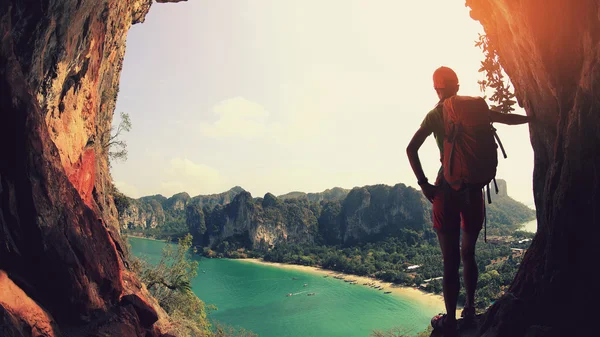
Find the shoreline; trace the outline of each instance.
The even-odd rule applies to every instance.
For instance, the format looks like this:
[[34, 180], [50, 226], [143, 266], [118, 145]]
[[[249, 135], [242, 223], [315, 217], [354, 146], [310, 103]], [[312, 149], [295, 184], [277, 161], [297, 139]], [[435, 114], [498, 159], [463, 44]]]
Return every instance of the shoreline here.
[[132, 234], [122, 233], [121, 235], [126, 237], [127, 238], [133, 238], [149, 240], [154, 241], [162, 242], [167, 243], [171, 243], [170, 241], [166, 240], [157, 239], [141, 236]]
[[[357, 286], [367, 287], [363, 283], [371, 283], [376, 286], [380, 286], [384, 289], [380, 292], [383, 296], [383, 292], [390, 291], [390, 295], [400, 297], [414, 301], [431, 308], [435, 308], [439, 312], [446, 312], [443, 296], [431, 293], [412, 287], [403, 286], [380, 280], [366, 276], [361, 276], [325, 269], [320, 267], [281, 263], [277, 262], [269, 262], [256, 258], [229, 258], [232, 260], [266, 266], [308, 273], [321, 276], [326, 276], [332, 278], [335, 276], [341, 276], [345, 279], [350, 279], [356, 281]], [[156, 239], [135, 235], [126, 234], [129, 237], [167, 243], [170, 241]], [[456, 316], [460, 317], [462, 307], [457, 305]], [[338, 280], [343, 283], [345, 280]]]
[[[280, 263], [276, 262], [268, 262], [261, 259], [253, 258], [246, 258], [244, 259], [233, 259], [241, 262], [270, 266], [278, 268], [299, 271], [330, 277], [337, 276], [342, 276], [346, 279], [356, 280], [358, 286], [366, 287], [363, 283], [371, 283], [384, 287], [383, 291], [391, 291], [391, 295], [399, 296], [417, 301], [428, 306], [438, 308], [445, 312], [445, 308], [443, 296], [430, 293], [411, 287], [397, 285], [390, 282], [386, 282], [366, 276], [361, 276], [350, 274], [324, 269], [319, 267]], [[460, 318], [460, 312], [463, 307], [457, 307], [457, 314]]]

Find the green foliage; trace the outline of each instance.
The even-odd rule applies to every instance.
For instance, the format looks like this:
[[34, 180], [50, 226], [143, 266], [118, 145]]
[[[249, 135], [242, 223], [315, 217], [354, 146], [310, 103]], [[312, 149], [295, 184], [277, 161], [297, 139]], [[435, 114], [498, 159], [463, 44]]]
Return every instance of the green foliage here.
[[170, 324], [169, 333], [179, 336], [200, 337], [257, 337], [257, 335], [244, 329], [238, 329], [215, 322], [211, 325], [207, 317], [208, 312], [217, 308], [212, 305], [207, 305], [194, 294], [191, 289], [191, 280], [197, 276], [198, 262], [190, 258], [196, 251], [192, 248], [192, 236], [189, 234], [179, 240], [177, 246], [167, 245], [163, 250], [161, 259], [155, 266], [144, 260], [133, 258], [132, 263], [133, 268], [138, 274], [142, 282], [146, 284], [148, 290], [158, 301], [161, 307], [169, 314]]
[[325, 191], [317, 193], [307, 193], [295, 191], [277, 197], [281, 200], [292, 199], [303, 199], [308, 200], [312, 202], [317, 203], [321, 201], [340, 201], [344, 199], [351, 190], [335, 187], [334, 188], [325, 190]]
[[[151, 196], [138, 199], [133, 201], [147, 219], [158, 219], [158, 227], [145, 229], [131, 228], [131, 231], [161, 239], [169, 237], [177, 238], [189, 233], [194, 235], [194, 245], [207, 246], [224, 257], [226, 252], [242, 248], [260, 250], [271, 249], [267, 243], [259, 247], [259, 243], [241, 238], [224, 237], [224, 232], [240, 235], [259, 222], [267, 229], [284, 224], [289, 241], [313, 243], [320, 245], [352, 245], [383, 240], [390, 237], [403, 238], [409, 246], [418, 240], [435, 238], [435, 234], [431, 229], [430, 205], [419, 191], [401, 184], [394, 186], [377, 185], [355, 188], [349, 192], [343, 200], [313, 202], [306, 198], [293, 198], [279, 199], [268, 193], [264, 198], [252, 198], [250, 194], [242, 190], [228, 204], [211, 206], [207, 200], [217, 200], [215, 196], [230, 197], [230, 193], [204, 197], [180, 198], [184, 206], [174, 208], [176, 195], [168, 199], [162, 196]], [[504, 235], [515, 231], [520, 224], [534, 218], [535, 212], [507, 196], [507, 194], [494, 195], [492, 204], [488, 206], [489, 235]], [[227, 222], [233, 227], [233, 231], [224, 231]], [[224, 241], [230, 242], [227, 248], [222, 245]]]
[[[412, 332], [400, 327], [396, 327], [386, 331], [375, 330], [371, 333], [369, 337], [408, 337], [413, 335]], [[427, 329], [413, 336], [413, 337], [429, 337], [433, 331], [430, 325]]]
[[129, 114], [122, 112], [120, 113], [121, 121], [116, 129], [111, 128], [110, 133], [102, 134], [102, 145], [104, 149], [108, 150], [109, 160], [121, 160], [125, 161], [128, 155], [127, 146], [126, 142], [118, 138], [125, 132], [130, 132], [132, 125]]
[[318, 217], [319, 231], [319, 239], [318, 243], [324, 244], [326, 243], [334, 245], [342, 244], [342, 235], [340, 226], [342, 221], [341, 214], [342, 207], [340, 201], [329, 201], [327, 202], [323, 202], [319, 218]]
[[130, 198], [129, 198], [122, 193], [113, 185], [113, 189], [112, 194], [115, 205], [117, 210], [119, 214], [121, 214], [129, 207], [131, 203]]
[[[208, 257], [224, 257], [235, 258], [262, 257], [268, 261], [314, 266], [352, 274], [369, 276], [401, 285], [419, 287], [432, 293], [441, 293], [442, 288], [440, 280], [427, 280], [443, 276], [442, 259], [437, 238], [428, 220], [431, 207], [417, 190], [399, 184], [393, 187], [380, 185], [352, 189], [343, 201], [328, 201], [312, 202], [306, 198], [290, 198], [282, 200], [268, 194], [263, 198], [253, 199], [249, 193], [241, 192], [228, 204], [211, 207], [188, 204], [186, 209], [169, 210], [168, 199], [158, 196], [142, 198], [138, 201], [157, 215], [164, 211], [166, 223], [154, 229], [146, 229], [145, 234], [182, 236], [191, 231], [194, 236], [194, 243], [202, 248], [202, 254]], [[511, 255], [510, 247], [527, 248], [529, 243], [518, 244], [516, 239], [527, 238], [532, 235], [517, 230], [519, 224], [534, 218], [534, 211], [508, 197], [503, 185], [503, 194], [495, 195], [492, 204], [488, 206], [488, 233], [503, 236], [511, 235], [510, 244], [501, 240], [498, 244], [478, 244], [476, 258], [482, 275], [487, 272], [486, 267], [494, 260]], [[518, 265], [506, 263], [497, 282], [483, 284], [478, 294], [478, 306], [483, 309], [499, 296], [516, 271]], [[251, 227], [254, 223], [262, 223], [267, 230], [272, 226], [285, 225], [289, 241], [280, 241], [273, 247], [268, 241], [252, 242]], [[417, 270], [407, 270], [409, 265], [421, 265]], [[464, 301], [464, 290], [459, 297]]]
[[[443, 275], [443, 268], [441, 251], [435, 237], [426, 238], [423, 234], [418, 234], [408, 230], [403, 230], [401, 237], [387, 239], [383, 241], [345, 247], [336, 246], [281, 244], [266, 252], [254, 252], [263, 257], [265, 261], [312, 266], [318, 266], [322, 268], [356, 275], [373, 277], [380, 280], [405, 286], [418, 287], [425, 285], [422, 290], [439, 294], [443, 293], [441, 280], [425, 280], [437, 278]], [[527, 248], [528, 243], [517, 244], [513, 243], [485, 244], [480, 241], [476, 254], [476, 259], [481, 276], [476, 295], [477, 308], [484, 309], [500, 296], [513, 279], [518, 267], [518, 259], [513, 259], [510, 247]], [[492, 261], [503, 257], [508, 257], [507, 261], [502, 264], [490, 266]], [[465, 296], [464, 287], [462, 287], [459, 301], [464, 303]], [[421, 265], [418, 269], [411, 271], [406, 268], [410, 265]]]
[[163, 250], [162, 257], [158, 264], [153, 265], [144, 260], [137, 259], [134, 264], [142, 281], [146, 284], [148, 290], [158, 301], [161, 306], [171, 317], [174, 321], [178, 322], [180, 329], [186, 330], [186, 336], [209, 336], [211, 332], [209, 322], [207, 318], [207, 309], [205, 305], [191, 290], [191, 280], [197, 276], [198, 262], [190, 259], [192, 240], [192, 236], [188, 235], [180, 239], [177, 246], [167, 245]]
[[509, 113], [515, 110], [513, 106], [517, 102], [514, 100], [515, 95], [509, 83], [505, 83], [505, 77], [499, 61], [499, 57], [492, 43], [487, 35], [479, 34], [479, 38], [474, 45], [482, 49], [484, 56], [479, 72], [485, 72], [485, 80], [478, 81], [481, 91], [485, 93], [488, 88], [495, 90], [490, 98], [491, 101], [496, 103], [496, 105], [491, 105], [491, 108], [500, 112]]
[[186, 208], [185, 221], [189, 232], [193, 235], [195, 243], [202, 244], [202, 239], [207, 229], [206, 226], [204, 214], [199, 206], [195, 205], [188, 205]]
[[148, 228], [142, 228], [124, 229], [122, 230], [124, 234], [129, 234], [137, 236], [141, 236], [153, 239], [171, 241], [175, 242], [189, 233], [188, 227], [184, 220], [180, 218], [173, 221], [169, 221], [165, 223], [154, 228], [146, 227]]
[[524, 204], [516, 202], [513, 200], [505, 196], [492, 195], [492, 203], [488, 204], [486, 200], [486, 205], [488, 220], [488, 235], [500, 235], [504, 236], [509, 235], [514, 235], [521, 224], [535, 219], [535, 212]]
[[248, 331], [242, 328], [237, 329], [233, 327], [227, 326], [221, 324], [216, 322], [215, 325], [213, 337], [258, 337], [258, 335], [250, 331]]

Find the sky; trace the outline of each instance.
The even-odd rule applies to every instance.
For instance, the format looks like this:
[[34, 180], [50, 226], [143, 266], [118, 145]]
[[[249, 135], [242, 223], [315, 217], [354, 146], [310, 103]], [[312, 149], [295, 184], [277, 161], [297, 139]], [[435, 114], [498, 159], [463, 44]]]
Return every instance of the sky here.
[[[119, 124], [119, 112], [129, 113], [134, 128], [122, 137], [128, 145], [129, 156], [125, 162], [113, 162], [112, 175], [118, 188], [130, 197], [159, 194], [166, 196], [185, 191], [192, 195], [219, 193], [239, 185], [256, 197], [269, 192], [278, 195], [293, 191], [317, 192], [334, 187], [352, 188], [357, 186], [401, 183], [418, 188], [404, 150], [426, 114], [438, 102], [431, 79], [434, 70], [443, 64], [457, 71], [461, 86], [459, 94], [482, 96], [477, 81], [484, 77], [478, 71], [483, 55], [474, 42], [483, 30], [479, 23], [471, 19], [463, 0], [218, 0], [192, 0], [175, 4], [154, 4], [144, 23], [133, 26], [129, 32], [114, 123]], [[529, 205], [533, 204], [532, 182], [533, 154], [527, 125], [509, 126], [497, 125], [498, 131], [508, 154], [508, 159], [500, 158], [497, 177], [508, 181], [508, 195]], [[431, 135], [419, 152], [426, 173], [433, 181], [439, 166], [439, 152]], [[521, 108], [514, 113], [526, 114]]]

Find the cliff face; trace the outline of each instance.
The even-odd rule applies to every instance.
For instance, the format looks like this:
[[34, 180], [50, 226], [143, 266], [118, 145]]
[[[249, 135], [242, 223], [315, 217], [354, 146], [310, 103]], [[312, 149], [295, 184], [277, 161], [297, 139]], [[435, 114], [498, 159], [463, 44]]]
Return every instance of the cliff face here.
[[237, 196], [231, 204], [212, 210], [204, 209], [204, 216], [210, 220], [206, 224], [203, 243], [211, 246], [226, 241], [245, 239], [253, 248], [273, 246], [282, 243], [299, 243], [350, 244], [381, 239], [388, 235], [396, 234], [403, 229], [422, 230], [432, 222], [426, 212], [430, 208], [420, 193], [403, 185], [393, 187], [382, 185], [354, 188], [344, 197], [323, 198], [324, 194], [315, 194], [314, 203], [304, 194], [294, 192], [278, 198], [269, 193], [263, 198], [252, 199], [249, 193], [243, 193]]
[[[254, 198], [247, 192], [239, 193], [230, 203], [213, 207], [188, 204], [185, 216], [186, 227], [182, 230], [189, 230], [194, 235], [196, 244], [227, 249], [239, 247], [265, 248], [284, 243], [312, 243], [332, 245], [342, 244], [347, 245], [378, 241], [391, 236], [401, 236], [407, 232], [428, 233], [432, 235], [431, 204], [425, 199], [420, 191], [402, 184], [394, 186], [381, 185], [367, 186], [354, 188], [342, 198], [337, 197], [327, 200], [321, 196], [315, 198], [314, 202], [301, 192], [293, 192], [278, 198], [268, 192], [263, 198]], [[498, 180], [501, 193], [493, 196], [493, 203], [488, 205], [489, 231], [499, 232], [514, 231], [518, 225], [530, 220], [535, 212], [506, 195], [506, 181]]]
[[277, 197], [282, 200], [289, 199], [305, 199], [312, 202], [329, 201], [337, 201], [342, 200], [349, 194], [350, 190], [337, 187], [333, 187], [335, 188], [328, 189], [322, 192], [315, 193], [293, 192], [288, 193]]
[[201, 244], [212, 246], [223, 241], [231, 241], [243, 246], [250, 246], [256, 248], [262, 245], [271, 246], [284, 242], [295, 243], [308, 243], [313, 241], [315, 232], [317, 228], [317, 220], [315, 215], [308, 205], [308, 200], [295, 200], [281, 201], [271, 194], [267, 194], [264, 199], [259, 198], [255, 199], [247, 192], [242, 192], [235, 197], [233, 201], [223, 207], [218, 206], [211, 210], [205, 209], [206, 229], [202, 236]]
[[129, 198], [129, 205], [122, 210], [119, 214], [119, 223], [121, 228], [125, 229], [148, 228], [155, 228], [160, 225], [168, 223], [179, 223], [185, 226], [187, 207], [194, 208], [200, 211], [205, 207], [212, 208], [218, 205], [224, 205], [230, 203], [238, 193], [245, 191], [240, 187], [236, 186], [228, 191], [222, 193], [210, 195], [201, 195], [191, 198], [188, 193], [183, 192], [176, 194], [169, 198], [160, 195], [148, 196], [137, 199], [133, 199]]
[[146, 228], [154, 228], [161, 224], [165, 224], [165, 212], [161, 202], [154, 199], [146, 201], [141, 201], [135, 200], [131, 201], [129, 206], [125, 210], [119, 214], [119, 220], [123, 228], [133, 228], [137, 227]]
[[396, 234], [402, 229], [421, 231], [431, 227], [430, 204], [419, 191], [401, 184], [392, 187], [383, 185], [370, 186], [353, 189], [343, 201], [341, 212], [341, 232], [344, 243], [348, 243], [364, 241], [370, 241], [374, 238], [383, 238], [387, 236]]
[[34, 2], [10, 0], [0, 2], [0, 159], [0, 276], [3, 286], [0, 308], [5, 335], [59, 336], [65, 334], [141, 336], [158, 334], [153, 327], [155, 313], [135, 276], [125, 268], [123, 245], [120, 239], [107, 162], [106, 142], [109, 136], [127, 32], [132, 24], [142, 22], [151, 4], [150, 0], [103, 1], [81, 0], [61, 0]]
[[488, 313], [480, 334], [488, 336], [590, 336], [598, 333], [589, 322], [591, 304], [599, 300], [598, 292], [586, 290], [595, 288], [594, 274], [599, 250], [597, 240], [600, 229], [600, 170], [600, 131], [600, 3], [595, 0], [559, 0], [537, 1], [501, 0], [495, 1], [467, 0], [466, 4], [472, 8], [471, 16], [482, 23], [488, 36], [496, 48], [502, 65], [514, 85], [519, 102], [535, 121], [530, 124], [531, 140], [535, 155], [535, 166], [533, 180], [538, 222], [538, 231], [506, 296], [495, 304]]

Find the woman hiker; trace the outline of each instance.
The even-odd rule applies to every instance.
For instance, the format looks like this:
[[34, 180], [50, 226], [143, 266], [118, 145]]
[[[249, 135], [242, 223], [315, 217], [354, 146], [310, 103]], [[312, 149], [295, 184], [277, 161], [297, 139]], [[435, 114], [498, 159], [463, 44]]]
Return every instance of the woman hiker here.
[[[424, 195], [433, 205], [433, 223], [441, 248], [444, 268], [443, 277], [443, 295], [447, 314], [435, 316], [432, 320], [432, 326], [437, 330], [443, 330], [449, 336], [456, 334], [456, 308], [460, 285], [459, 278], [459, 267], [461, 256], [463, 263], [463, 278], [466, 290], [466, 300], [461, 315], [466, 323], [471, 322], [475, 316], [474, 298], [478, 277], [478, 272], [475, 256], [475, 245], [484, 221], [484, 201], [482, 189], [470, 189], [462, 188], [458, 191], [451, 188], [442, 188], [444, 181], [443, 168], [440, 169], [434, 185], [430, 184], [423, 171], [418, 154], [418, 150], [429, 136], [433, 133], [442, 159], [444, 155], [444, 145], [445, 129], [443, 109], [443, 101], [457, 95], [459, 88], [459, 82], [456, 73], [448, 67], [439, 67], [433, 74], [434, 88], [440, 101], [434, 109], [427, 113], [419, 128], [414, 135], [407, 148], [407, 155], [415, 175]], [[489, 113], [490, 122], [494, 122], [511, 125], [523, 124], [529, 121], [529, 117], [512, 114], [505, 114], [487, 109], [484, 113]], [[462, 228], [462, 239], [460, 234]]]

